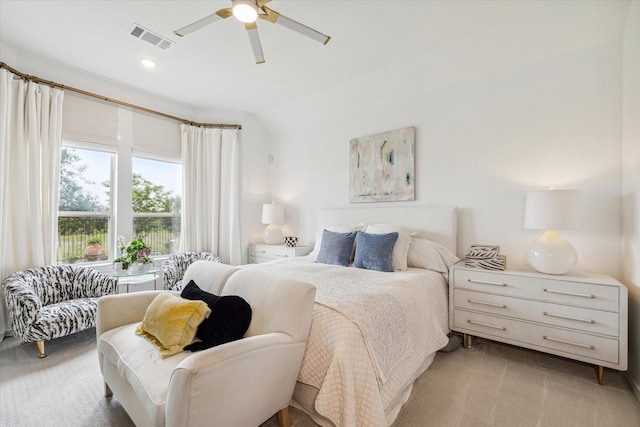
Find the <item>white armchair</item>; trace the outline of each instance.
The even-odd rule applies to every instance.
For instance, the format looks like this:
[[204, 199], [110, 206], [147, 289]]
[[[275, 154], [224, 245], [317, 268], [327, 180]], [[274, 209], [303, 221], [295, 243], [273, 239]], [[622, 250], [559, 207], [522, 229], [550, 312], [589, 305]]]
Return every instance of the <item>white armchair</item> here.
[[306, 347], [315, 296], [315, 286], [286, 278], [245, 270], [214, 262], [198, 261], [190, 266], [185, 275], [185, 284], [193, 279], [201, 289], [219, 295], [240, 295], [252, 306], [252, 317], [250, 325], [243, 339], [193, 353], [186, 351], [162, 360], [156, 347], [149, 341], [135, 334], [135, 328], [144, 317], [147, 307], [158, 293], [168, 291], [151, 291], [109, 296], [99, 299], [97, 329], [99, 363], [105, 380], [107, 397], [113, 392], [137, 426], [239, 426], [256, 427], [277, 413], [281, 426], [289, 426], [288, 408]]

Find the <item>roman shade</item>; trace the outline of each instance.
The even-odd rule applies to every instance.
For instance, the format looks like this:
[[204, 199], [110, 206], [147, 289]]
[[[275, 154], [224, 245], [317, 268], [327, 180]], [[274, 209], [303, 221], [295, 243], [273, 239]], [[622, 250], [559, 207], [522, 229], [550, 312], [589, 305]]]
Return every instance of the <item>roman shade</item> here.
[[151, 153], [177, 159], [181, 159], [181, 136], [180, 123], [174, 120], [135, 110], [133, 112], [133, 148], [135, 152], [140, 152]]
[[66, 91], [63, 109], [62, 131], [64, 139], [82, 141], [113, 146], [118, 146], [118, 125], [117, 106], [113, 103], [86, 96], [81, 95]]

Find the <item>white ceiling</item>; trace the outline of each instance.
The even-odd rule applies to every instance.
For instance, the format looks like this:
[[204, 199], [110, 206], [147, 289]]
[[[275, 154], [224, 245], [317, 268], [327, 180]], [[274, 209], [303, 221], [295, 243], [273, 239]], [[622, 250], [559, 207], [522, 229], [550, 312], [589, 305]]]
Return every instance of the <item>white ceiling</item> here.
[[[172, 31], [230, 5], [230, 1], [50, 1], [0, 0], [0, 41], [20, 51], [37, 55], [206, 111], [246, 111], [256, 115], [291, 104], [316, 92], [346, 84], [351, 80], [407, 59], [426, 58], [434, 51], [461, 40], [483, 37], [488, 41], [482, 45], [490, 54], [492, 38], [503, 45], [506, 40], [543, 39], [565, 52], [621, 38], [624, 27], [629, 1], [340, 1], [274, 0], [268, 6], [290, 18], [331, 36], [331, 41], [325, 46], [282, 27], [259, 20], [258, 25], [266, 64], [255, 64], [247, 36], [242, 24], [232, 18], [217, 22], [182, 38], [173, 35]], [[130, 35], [128, 31], [134, 22], [175, 41], [171, 48], [163, 50]], [[151, 58], [158, 64], [155, 70], [144, 69], [138, 61], [143, 58]]]

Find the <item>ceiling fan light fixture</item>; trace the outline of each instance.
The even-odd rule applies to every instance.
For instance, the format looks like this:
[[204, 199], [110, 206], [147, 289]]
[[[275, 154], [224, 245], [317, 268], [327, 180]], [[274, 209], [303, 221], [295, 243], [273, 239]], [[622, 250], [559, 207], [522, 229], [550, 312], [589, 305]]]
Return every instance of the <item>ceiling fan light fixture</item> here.
[[252, 0], [233, 0], [232, 12], [234, 16], [240, 21], [244, 23], [252, 23], [256, 21], [258, 16], [258, 12], [256, 2]]

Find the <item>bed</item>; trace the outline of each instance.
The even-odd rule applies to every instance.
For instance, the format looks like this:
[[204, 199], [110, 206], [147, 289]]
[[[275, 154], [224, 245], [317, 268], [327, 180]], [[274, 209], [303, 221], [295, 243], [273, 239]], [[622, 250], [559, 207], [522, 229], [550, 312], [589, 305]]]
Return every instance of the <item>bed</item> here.
[[[400, 208], [350, 208], [321, 210], [319, 217], [320, 230], [332, 230], [318, 235], [313, 253], [308, 256], [244, 266], [246, 268], [294, 278], [312, 283], [317, 287], [310, 337], [291, 405], [304, 411], [320, 426], [370, 427], [391, 425], [410, 395], [413, 383], [431, 364], [437, 351], [448, 343], [447, 269], [456, 261], [456, 207], [413, 206]], [[398, 236], [393, 249], [394, 272], [323, 263], [329, 239], [335, 234], [347, 235], [350, 230], [366, 231], [357, 238], [378, 234], [384, 235], [395, 230]], [[357, 244], [355, 251], [356, 263], [360, 257]], [[365, 247], [364, 240], [358, 240], [361, 248]], [[406, 265], [402, 266], [403, 255]]]

